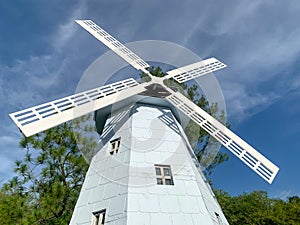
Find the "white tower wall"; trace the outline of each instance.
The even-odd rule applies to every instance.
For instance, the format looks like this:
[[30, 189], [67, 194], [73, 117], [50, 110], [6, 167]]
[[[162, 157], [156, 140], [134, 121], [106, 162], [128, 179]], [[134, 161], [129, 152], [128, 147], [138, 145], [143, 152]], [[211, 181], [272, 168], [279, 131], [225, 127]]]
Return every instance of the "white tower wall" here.
[[[106, 208], [105, 224], [123, 225], [156, 225], [161, 224], [165, 225], [228, 224], [206, 181], [199, 168], [182, 129], [172, 114], [171, 110], [161, 107], [140, 104], [136, 104], [131, 110], [123, 110], [112, 115], [107, 121], [103, 133], [103, 142], [117, 138], [121, 137], [121, 143], [118, 153], [110, 155], [109, 151], [110, 145], [109, 141], [103, 147], [93, 158], [72, 217], [70, 224], [83, 224], [88, 225], [92, 224], [92, 213]], [[156, 180], [155, 165], [165, 165], [170, 166], [172, 172], [174, 185], [158, 185]], [[113, 131], [113, 135], [108, 135]]]

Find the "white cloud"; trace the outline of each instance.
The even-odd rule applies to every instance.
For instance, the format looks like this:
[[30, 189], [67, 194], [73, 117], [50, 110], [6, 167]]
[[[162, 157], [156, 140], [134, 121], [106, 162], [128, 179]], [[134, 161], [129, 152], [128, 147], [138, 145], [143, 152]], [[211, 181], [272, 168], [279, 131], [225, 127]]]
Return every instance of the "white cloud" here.
[[45, 55], [33, 55], [24, 60], [16, 60], [12, 66], [0, 65], [0, 69], [1, 73], [0, 78], [0, 93], [1, 99], [6, 99], [6, 102], [18, 109], [22, 109], [33, 105], [47, 101], [52, 100], [53, 96], [55, 97], [53, 93], [55, 89], [64, 86], [68, 90], [66, 85], [61, 81], [67, 76], [71, 76], [70, 72], [76, 65], [71, 68], [73, 55], [65, 48], [69, 48], [70, 41], [75, 39], [75, 32], [77, 27], [74, 20], [80, 18], [84, 9], [84, 4], [81, 4], [76, 7], [68, 20], [59, 25], [57, 30], [51, 35], [49, 35], [49, 45], [53, 45], [53, 51]]
[[285, 190], [283, 191], [282, 191], [274, 196], [274, 198], [278, 198], [283, 200], [287, 200], [288, 197], [296, 196], [300, 196], [300, 193], [294, 192], [290, 190]]
[[[205, 31], [215, 36], [221, 35], [224, 39], [216, 44], [215, 49], [221, 48], [223, 52], [219, 52], [224, 55], [224, 58], [228, 64], [228, 69], [222, 73], [227, 74], [218, 79], [221, 81], [229, 112], [237, 117], [241, 120], [259, 112], [271, 105], [276, 101], [285, 96], [289, 91], [298, 86], [298, 79], [293, 79], [290, 68], [295, 64], [300, 54], [300, 29], [297, 24], [297, 20], [294, 14], [294, 5], [282, 3], [280, 4], [274, 4], [270, 1], [241, 1], [235, 6], [224, 9], [221, 13], [218, 20], [205, 26]], [[276, 15], [277, 11], [282, 14]], [[266, 88], [260, 87], [264, 84]], [[281, 84], [285, 84], [284, 88]]]
[[76, 38], [74, 35], [77, 29], [77, 24], [75, 27], [75, 20], [80, 19], [81, 19], [82, 16], [84, 11], [86, 10], [86, 7], [83, 0], [74, 10], [72, 14], [65, 23], [60, 24], [58, 28], [58, 29], [53, 36], [53, 40], [51, 40], [51, 44], [53, 45], [56, 50], [56, 51], [60, 52], [65, 45], [73, 38]]
[[298, 89], [299, 91], [300, 85], [300, 76], [299, 75], [293, 79], [291, 83], [291, 89], [293, 90], [297, 90]]
[[183, 35], [183, 39], [182, 44], [183, 45], [185, 46], [190, 40], [199, 28], [203, 25], [204, 21], [203, 17], [201, 15], [200, 17], [192, 26], [188, 31], [188, 32]]
[[2, 80], [0, 76], [0, 99], [4, 99], [4, 85], [3, 82], [4, 84], [3, 78]]
[[0, 181], [3, 177], [4, 181], [5, 181], [11, 177], [13, 176], [13, 171], [14, 161], [23, 157], [23, 155], [18, 145], [18, 140], [16, 135], [9, 136], [9, 132], [7, 135], [0, 136], [1, 149], [0, 162]]
[[[22, 61], [18, 60], [12, 67], [2, 66], [0, 64], [0, 69], [3, 75], [2, 80], [4, 83], [2, 93], [3, 91], [4, 98], [7, 103], [18, 108], [22, 108], [27, 107], [35, 102], [40, 102], [44, 100], [39, 93], [51, 87], [56, 81], [59, 74], [60, 68], [56, 71], [49, 71], [49, 66], [53, 66], [54, 62], [51, 56], [41, 56], [39, 57], [31, 57], [26, 61]], [[62, 64], [60, 67], [64, 65]], [[10, 79], [8, 78], [10, 75]]]
[[16, 142], [16, 138], [11, 136], [3, 135], [5, 136], [0, 136], [0, 143], [7, 145], [15, 144]]
[[6, 158], [2, 156], [1, 157], [0, 174], [0, 186], [3, 182], [4, 183], [14, 176], [13, 167], [14, 163], [13, 162], [10, 158]]
[[232, 83], [225, 85], [226, 89], [222, 91], [226, 97], [227, 111], [228, 116], [231, 117], [231, 116], [235, 118], [235, 121], [241, 121], [265, 109], [280, 98], [279, 94], [273, 92], [263, 93], [253, 91], [252, 93], [247, 92], [247, 88], [240, 83]]

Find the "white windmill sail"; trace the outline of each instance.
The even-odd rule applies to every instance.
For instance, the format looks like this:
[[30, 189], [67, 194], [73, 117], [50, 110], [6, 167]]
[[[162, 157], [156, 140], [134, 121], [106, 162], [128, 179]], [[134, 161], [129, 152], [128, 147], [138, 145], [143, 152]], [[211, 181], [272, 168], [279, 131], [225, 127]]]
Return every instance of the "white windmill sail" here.
[[165, 98], [168, 100], [190, 118], [217, 140], [225, 147], [229, 150], [266, 181], [271, 184], [275, 177], [278, 172], [279, 168], [261, 154], [247, 143], [227, 128], [221, 123], [206, 112], [202, 109], [193, 103], [180, 93], [174, 93]]
[[171, 78], [175, 79], [177, 82], [182, 83], [190, 80], [216, 71], [224, 68], [228, 66], [226, 65], [215, 58], [210, 58], [205, 60], [188, 65], [172, 70], [171, 70], [167, 72], [167, 76], [165, 76], [166, 79]]
[[76, 22], [96, 38], [104, 44], [131, 65], [138, 70], [146, 68], [150, 66], [143, 60], [125, 46], [112, 36], [92, 21], [90, 20], [76, 20]]
[[[190, 151], [188, 145], [179, 134], [181, 129], [174, 130], [169, 124], [170, 120], [175, 127], [177, 123], [172, 117], [167, 117], [168, 122], [164, 124], [162, 119], [155, 128], [155, 132], [168, 130], [168, 137], [156, 137], [167, 145], [155, 145], [155, 151], [146, 151], [147, 157], [140, 151], [132, 151], [131, 145], [138, 150], [145, 148], [144, 143], [136, 141], [141, 134], [143, 129], [148, 131], [149, 125], [142, 120], [151, 116], [150, 121], [156, 120], [161, 113], [171, 111], [169, 104], [162, 111], [157, 104], [151, 105], [147, 104], [143, 106], [139, 105], [139, 110], [131, 112], [130, 126], [124, 126], [124, 130], [117, 130], [116, 140], [120, 141], [123, 131], [128, 132], [128, 127], [133, 135], [128, 135], [124, 142], [129, 141], [131, 147], [122, 149], [129, 153], [121, 156], [121, 151], [113, 156], [107, 153], [108, 148], [104, 151], [98, 151], [100, 159], [93, 157], [95, 165], [90, 168], [78, 202], [70, 224], [92, 224], [103, 224], [107, 207], [107, 222], [114, 221], [113, 223], [127, 224], [126, 215], [130, 224], [157, 224], [161, 221], [165, 222], [174, 221], [173, 216], [178, 214], [181, 219], [180, 224], [186, 224], [184, 220], [193, 213], [196, 217], [195, 221], [209, 221], [215, 224], [228, 224], [210, 189], [206, 187], [204, 179], [200, 177], [196, 165], [189, 163], [182, 164], [178, 166], [188, 166], [183, 170], [174, 171], [174, 185], [170, 191], [164, 192], [155, 185], [148, 190], [148, 186], [144, 186], [145, 190], [128, 186], [124, 189], [119, 185], [119, 180], [125, 178], [128, 184], [138, 177], [144, 182], [148, 176], [157, 181], [157, 176], [152, 175], [162, 175], [162, 168], [158, 174], [155, 169], [157, 165], [168, 168], [169, 179], [172, 174], [171, 170], [178, 161], [169, 156], [169, 150], [164, 147], [170, 144], [170, 137], [179, 150]], [[167, 77], [156, 77], [146, 70], [149, 66], [148, 64], [91, 20], [76, 20], [77, 23], [135, 68], [147, 74], [152, 79], [148, 82], [140, 84], [131, 78], [69, 96], [64, 98], [13, 113], [9, 115], [26, 137], [30, 136], [70, 120], [100, 109], [106, 110], [106, 107], [122, 101], [123, 105], [128, 103], [125, 99], [132, 101], [134, 95], [139, 95], [137, 99], [145, 95], [157, 98], [165, 98], [172, 105], [196, 123], [222, 144], [268, 183], [272, 183], [279, 170], [280, 169], [251, 146], [179, 92], [175, 92], [164, 84], [164, 80], [172, 78], [181, 83], [199, 77], [226, 67], [226, 65], [215, 58], [211, 58], [176, 69], [167, 72]], [[113, 170], [108, 182], [104, 179], [97, 177], [94, 169], [100, 166], [107, 166], [108, 175]], [[147, 173], [137, 167], [141, 175], [136, 176], [136, 170], [125, 170], [120, 165], [144, 165], [150, 162]], [[155, 220], [145, 221], [149, 216], [149, 212], [153, 212], [156, 208], [160, 208], [162, 216], [167, 216], [164, 220], [152, 213]], [[162, 155], [165, 155], [170, 165], [161, 165]], [[107, 162], [106, 157], [113, 163], [100, 163], [103, 158]], [[125, 164], [121, 161], [113, 162], [118, 157], [124, 159]], [[183, 158], [183, 152], [178, 152], [179, 158]], [[124, 205], [132, 207], [124, 211]], [[107, 142], [108, 147], [117, 146]], [[121, 109], [120, 115], [128, 112]], [[102, 119], [100, 112], [96, 115]], [[120, 173], [115, 173], [117, 167]], [[97, 180], [103, 182], [97, 185]], [[116, 178], [116, 182], [109, 182]], [[123, 192], [129, 188], [133, 190]], [[184, 208], [180, 210], [179, 204]], [[141, 217], [143, 213], [148, 216]], [[120, 217], [121, 213], [126, 217]], [[119, 119], [119, 115], [114, 116]], [[111, 123], [106, 125], [111, 127]], [[165, 150], [167, 154], [162, 154]], [[190, 153], [185, 155], [190, 157]], [[187, 191], [184, 187], [189, 187]], [[166, 196], [167, 192], [171, 196]]]
[[53, 127], [67, 121], [72, 120], [86, 114], [97, 110], [135, 95], [147, 89], [144, 88], [147, 84], [140, 84], [131, 78], [100, 87], [86, 91], [63, 98], [13, 113], [9, 114], [9, 115], [25, 136], [30, 136]]
[[279, 168], [239, 137], [203, 110], [187, 99], [179, 93], [174, 92], [164, 85], [163, 80], [171, 78], [175, 79], [177, 82], [182, 83], [226, 67], [226, 65], [215, 58], [211, 58], [200, 62], [195, 63], [167, 72], [167, 76], [163, 78], [154, 77], [154, 76], [144, 69], [150, 66], [142, 60], [114, 38], [93, 22], [91, 21], [76, 21], [84, 28], [116, 53], [134, 67], [144, 72], [150, 76], [152, 80], [144, 87], [148, 90], [140, 94], [150, 95], [154, 97], [165, 98], [173, 105], [180, 110], [204, 129], [213, 137], [221, 143], [266, 181], [271, 184], [278, 172]]
[[32, 135], [65, 122], [115, 103], [140, 93], [156, 97], [165, 98], [172, 104], [183, 112], [222, 144], [265, 180], [271, 184], [279, 170], [279, 168], [258, 152], [252, 147], [215, 119], [179, 93], [176, 93], [163, 83], [164, 79], [172, 78], [181, 83], [226, 67], [225, 64], [214, 58], [212, 58], [185, 66], [168, 72], [166, 77], [159, 78], [152, 75], [145, 69], [150, 66], [135, 54], [97, 25], [92, 20], [77, 20], [76, 22], [117, 54], [135, 68], [148, 74], [152, 80], [147, 83], [139, 84], [131, 78], [95, 89], [87, 91], [64, 98], [10, 114], [10, 116], [17, 125], [26, 136]]

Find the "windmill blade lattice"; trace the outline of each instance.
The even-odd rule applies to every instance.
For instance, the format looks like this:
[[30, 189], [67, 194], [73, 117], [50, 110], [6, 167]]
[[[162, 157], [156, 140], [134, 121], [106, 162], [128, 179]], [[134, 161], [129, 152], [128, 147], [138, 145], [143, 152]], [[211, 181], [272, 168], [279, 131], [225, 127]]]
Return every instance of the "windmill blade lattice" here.
[[151, 77], [151, 81], [141, 84], [137, 83], [134, 79], [128, 79], [77, 94], [10, 114], [11, 118], [27, 137], [65, 122], [113, 104], [138, 94], [161, 98], [165, 98], [172, 104], [194, 121], [228, 149], [265, 180], [271, 184], [278, 172], [279, 168], [235, 134], [218, 121], [181, 94], [172, 90], [165, 85], [163, 81], [166, 79], [172, 78], [181, 83], [226, 67], [225, 64], [214, 58], [210, 58], [206, 60], [195, 63], [167, 72], [167, 76], [163, 77], [156, 77], [146, 70], [149, 66], [146, 62], [139, 57], [113, 37], [97, 25], [92, 20], [77, 20], [76, 22], [127, 62], [135, 68], [145, 73]]
[[53, 101], [30, 108], [9, 114], [11, 118], [16, 124], [25, 136], [30, 136], [46, 130], [60, 124], [105, 107], [108, 105], [115, 103], [137, 94], [137, 93], [147, 90], [143, 87], [147, 84], [140, 84], [131, 78], [100, 87], [86, 91]]
[[279, 168], [261, 154], [247, 143], [206, 112], [197, 106], [180, 93], [174, 93], [165, 98], [179, 109], [191, 119], [195, 122], [212, 136], [216, 139], [225, 147], [229, 150], [260, 176], [269, 183], [272, 183], [275, 177], [278, 172]]
[[172, 78], [176, 80], [177, 82], [182, 83], [196, 78], [213, 72], [224, 68], [227, 67], [226, 65], [215, 58], [210, 58], [205, 60], [188, 65], [172, 70], [167, 72], [168, 75], [164, 78]]
[[76, 24], [77, 23], [91, 34], [97, 39], [100, 41], [113, 51], [131, 65], [138, 70], [142, 70], [149, 67], [149, 65], [143, 60], [125, 46], [112, 36], [92, 21], [90, 20], [76, 20]]

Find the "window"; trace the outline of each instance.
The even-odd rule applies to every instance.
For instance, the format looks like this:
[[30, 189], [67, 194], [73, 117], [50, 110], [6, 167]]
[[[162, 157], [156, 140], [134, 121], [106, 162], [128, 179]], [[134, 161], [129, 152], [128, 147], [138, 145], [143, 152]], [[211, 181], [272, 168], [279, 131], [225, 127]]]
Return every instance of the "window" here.
[[93, 216], [92, 225], [104, 225], [105, 219], [105, 214], [106, 210], [100, 210], [102, 211], [93, 212]]
[[110, 142], [110, 154], [112, 155], [118, 153], [119, 148], [120, 146], [120, 142], [121, 138], [120, 137], [111, 141]]
[[222, 225], [220, 224], [222, 224], [221, 221], [220, 216], [216, 211], [215, 214], [217, 218], [218, 224]]
[[155, 169], [157, 180], [157, 184], [160, 185], [174, 185], [172, 175], [170, 166], [166, 165], [155, 165]]

